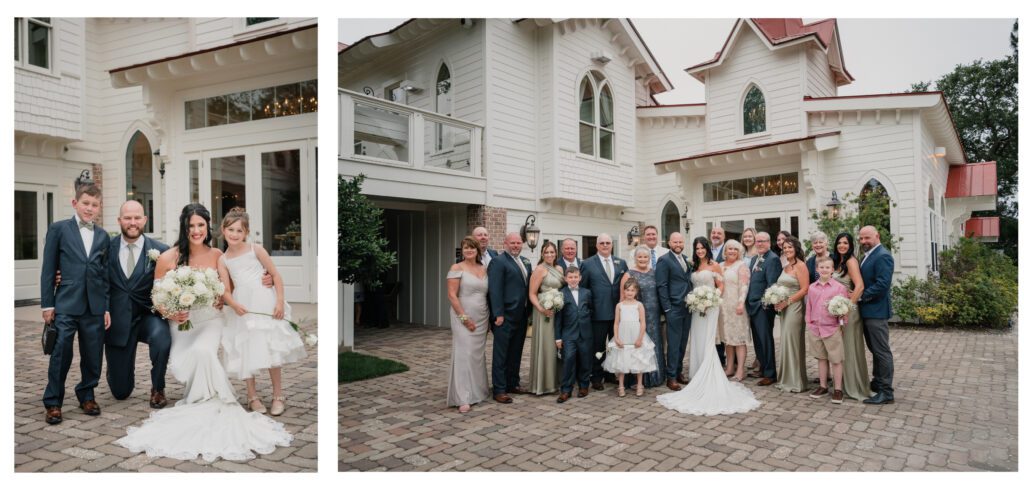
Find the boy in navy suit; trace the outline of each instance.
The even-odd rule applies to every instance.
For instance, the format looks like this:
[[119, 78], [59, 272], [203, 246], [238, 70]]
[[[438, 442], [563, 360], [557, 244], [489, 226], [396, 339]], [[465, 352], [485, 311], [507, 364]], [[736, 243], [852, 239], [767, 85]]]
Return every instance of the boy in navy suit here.
[[[76, 186], [76, 195], [72, 203], [76, 213], [72, 218], [53, 223], [48, 230], [45, 241], [41, 274], [41, 295], [42, 317], [45, 322], [54, 322], [57, 333], [56, 343], [49, 362], [48, 381], [43, 398], [47, 424], [61, 423], [66, 380], [73, 358], [74, 339], [77, 332], [79, 339], [81, 381], [74, 389], [81, 408], [88, 415], [96, 416], [101, 413], [92, 391], [98, 384], [102, 363], [104, 335], [110, 324], [107, 264], [110, 239], [106, 231], [94, 223], [102, 205], [100, 188], [89, 182]], [[62, 275], [60, 286], [55, 288], [55, 276], [59, 269]]]
[[562, 289], [564, 305], [555, 315], [555, 329], [556, 347], [562, 351], [563, 371], [561, 393], [557, 399], [557, 403], [563, 403], [571, 397], [574, 383], [579, 385], [578, 398], [588, 396], [593, 357], [592, 344], [592, 333], [590, 320], [591, 294], [589, 290], [578, 286], [582, 275], [576, 266], [570, 266], [566, 269], [565, 278], [568, 285]]

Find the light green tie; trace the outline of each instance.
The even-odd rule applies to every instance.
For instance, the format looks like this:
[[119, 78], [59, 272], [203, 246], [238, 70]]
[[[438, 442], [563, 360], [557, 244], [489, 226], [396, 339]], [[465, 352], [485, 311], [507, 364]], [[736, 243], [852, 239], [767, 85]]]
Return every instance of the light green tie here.
[[132, 243], [127, 244], [128, 249], [127, 270], [127, 277], [131, 277], [133, 273], [136, 263], [134, 249], [136, 245]]
[[614, 280], [610, 263], [610, 258], [603, 258], [604, 266], [605, 270], [610, 282]]

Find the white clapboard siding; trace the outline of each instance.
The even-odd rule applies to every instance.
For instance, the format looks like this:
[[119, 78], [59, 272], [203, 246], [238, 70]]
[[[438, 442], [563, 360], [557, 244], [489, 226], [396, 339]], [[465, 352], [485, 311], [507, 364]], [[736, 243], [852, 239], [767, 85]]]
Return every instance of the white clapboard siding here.
[[196, 51], [231, 44], [253, 38], [310, 25], [318, 23], [316, 18], [280, 18], [248, 27], [244, 26], [244, 18], [198, 18], [191, 20], [194, 22], [195, 38], [194, 44]]
[[23, 132], [71, 140], [82, 140], [84, 110], [82, 100], [84, 85], [82, 63], [85, 46], [85, 19], [53, 18], [51, 37], [52, 47], [50, 60], [51, 68], [47, 73], [40, 73], [30, 68], [15, 67], [15, 130]]
[[806, 64], [807, 79], [806, 86], [806, 95], [814, 97], [827, 97], [836, 96], [836, 86], [834, 77], [830, 67], [829, 67], [826, 53], [816, 46], [808, 44], [805, 50], [807, 59]]
[[555, 52], [555, 28], [537, 29], [536, 40], [537, 93], [538, 97], [536, 129], [538, 150], [537, 155], [537, 164], [541, 171], [541, 196], [550, 196], [555, 194], [555, 165], [556, 153], [554, 149], [554, 130], [556, 115], [554, 99], [556, 93], [555, 82], [555, 65], [557, 58]]
[[685, 122], [681, 118], [674, 124], [670, 121], [665, 123], [657, 122], [653, 124], [648, 119], [639, 119], [638, 160], [636, 175], [638, 191], [637, 195], [636, 209], [646, 217], [645, 222], [660, 224], [662, 207], [672, 197], [676, 202], [684, 194], [677, 184], [677, 174], [673, 172], [662, 175], [656, 175], [654, 162], [683, 157], [703, 152], [705, 131], [702, 118], [691, 117]]
[[745, 145], [736, 141], [743, 138], [741, 113], [743, 96], [750, 82], [755, 81], [764, 93], [766, 102], [768, 140], [782, 140], [802, 136], [801, 118], [805, 116], [802, 111], [803, 85], [800, 58], [803, 54], [802, 48], [794, 47], [770, 51], [745, 22], [737, 33], [735, 44], [722, 64], [710, 70], [707, 107], [708, 150], [712, 151]]

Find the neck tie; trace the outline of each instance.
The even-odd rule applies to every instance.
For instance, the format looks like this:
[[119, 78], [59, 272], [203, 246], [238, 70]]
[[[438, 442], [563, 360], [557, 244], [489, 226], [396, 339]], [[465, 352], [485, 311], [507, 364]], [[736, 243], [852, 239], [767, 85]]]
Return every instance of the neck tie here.
[[126, 276], [131, 277], [133, 273], [135, 266], [135, 258], [134, 249], [136, 244], [130, 242], [127, 246], [128, 250], [127, 267], [127, 271]]
[[512, 257], [520, 269], [523, 276], [524, 280], [527, 280], [527, 273], [525, 267], [522, 262], [520, 258], [518, 256], [514, 256]]
[[79, 228], [85, 228], [91, 231], [94, 229], [94, 223], [90, 222], [79, 221]]
[[656, 267], [657, 259], [656, 253], [654, 249], [651, 249], [650, 256], [650, 266], [653, 271]]
[[603, 258], [604, 266], [606, 274], [607, 275], [610, 282], [614, 281], [613, 280], [613, 277], [612, 270], [610, 262], [610, 258]]

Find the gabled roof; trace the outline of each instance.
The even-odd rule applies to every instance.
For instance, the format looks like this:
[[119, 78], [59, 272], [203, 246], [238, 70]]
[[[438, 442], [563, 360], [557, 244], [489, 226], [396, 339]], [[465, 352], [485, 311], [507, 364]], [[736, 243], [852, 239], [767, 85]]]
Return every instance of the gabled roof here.
[[687, 68], [687, 72], [702, 82], [704, 81], [704, 71], [720, 65], [724, 60], [738, 36], [738, 30], [744, 25], [750, 27], [766, 45], [770, 50], [778, 49], [806, 42], [810, 42], [827, 54], [835, 51], [836, 56], [828, 58], [838, 86], [850, 84], [855, 78], [846, 70], [836, 19], [827, 19], [805, 25], [801, 19], [787, 18], [753, 18], [751, 19], [738, 19], [731, 30], [721, 50], [715, 53], [712, 59]]

